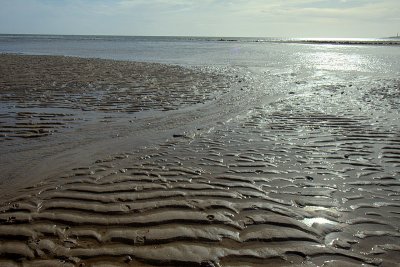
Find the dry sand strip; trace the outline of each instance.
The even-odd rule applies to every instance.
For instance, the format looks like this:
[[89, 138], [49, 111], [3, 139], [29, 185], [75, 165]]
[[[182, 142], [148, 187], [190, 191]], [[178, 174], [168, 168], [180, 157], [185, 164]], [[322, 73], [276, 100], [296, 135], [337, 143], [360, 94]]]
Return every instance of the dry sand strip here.
[[[54, 177], [25, 190], [18, 196], [2, 205], [0, 216], [0, 266], [11, 266], [396, 266], [400, 260], [400, 140], [399, 105], [391, 99], [398, 93], [398, 80], [378, 81], [374, 86], [362, 84], [356, 89], [338, 92], [335, 86], [307, 88], [302, 92], [266, 105], [250, 108], [251, 112], [189, 138], [181, 136], [168, 140], [153, 148], [144, 148], [132, 154], [128, 153], [112, 155], [84, 168], [77, 168], [63, 178]], [[377, 99], [373, 94], [386, 94]]]

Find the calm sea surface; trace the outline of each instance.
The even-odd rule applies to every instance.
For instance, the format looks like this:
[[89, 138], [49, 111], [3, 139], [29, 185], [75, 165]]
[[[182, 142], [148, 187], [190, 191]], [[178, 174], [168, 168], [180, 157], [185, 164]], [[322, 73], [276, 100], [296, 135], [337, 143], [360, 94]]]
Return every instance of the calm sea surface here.
[[242, 67], [271, 71], [280, 71], [296, 73], [303, 73], [319, 71], [338, 71], [363, 73], [396, 75], [400, 73], [400, 39], [311, 39], [307, 40], [293, 39], [253, 38], [223, 38], [191, 37], [132, 37], [110, 36], [69, 36], [47, 35], [0, 35], [0, 53], [14, 53], [48, 55], [61, 55], [135, 61], [154, 62], [173, 64], [202, 66], [206, 65]]

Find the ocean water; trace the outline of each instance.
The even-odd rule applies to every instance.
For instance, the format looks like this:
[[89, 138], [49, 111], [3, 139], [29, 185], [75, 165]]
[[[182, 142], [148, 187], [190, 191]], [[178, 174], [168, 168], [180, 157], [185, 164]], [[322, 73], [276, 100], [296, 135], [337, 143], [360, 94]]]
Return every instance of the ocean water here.
[[306, 75], [321, 71], [343, 71], [350, 74], [354, 72], [397, 75], [400, 71], [400, 41], [396, 39], [289, 39], [263, 38], [226, 38], [196, 37], [136, 37], [114, 36], [70, 36], [48, 35], [0, 35], [0, 53], [14, 53], [48, 55], [60, 55], [134, 61], [153, 62], [172, 64], [202, 66], [228, 66], [250, 68], [260, 71], [287, 72]]

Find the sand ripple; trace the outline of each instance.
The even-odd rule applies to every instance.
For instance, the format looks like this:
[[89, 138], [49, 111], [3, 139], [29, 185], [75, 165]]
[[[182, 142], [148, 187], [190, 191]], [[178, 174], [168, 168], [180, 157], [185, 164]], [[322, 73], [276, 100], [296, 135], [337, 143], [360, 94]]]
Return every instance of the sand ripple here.
[[[19, 137], [26, 138], [42, 137], [55, 133], [60, 127], [73, 126], [66, 122], [82, 119], [72, 114], [62, 114], [53, 110], [62, 109], [68, 109], [109, 113], [113, 112], [134, 113], [152, 110], [166, 111], [207, 102], [226, 92], [229, 84], [226, 79], [222, 79], [220, 75], [204, 69], [190, 69], [177, 66], [168, 66], [160, 64], [139, 63], [92, 59], [84, 59], [69, 57], [8, 55], [4, 54], [0, 56], [0, 100], [4, 106], [0, 106], [0, 141], [4, 141], [1, 137], [8, 139]], [[38, 109], [38, 112], [31, 112], [32, 109]], [[30, 112], [18, 112], [25, 109]], [[208, 75], [203, 74], [208, 71]]]
[[[358, 266], [396, 266], [400, 259], [400, 183], [400, 146], [399, 123], [396, 109], [389, 109], [394, 115], [383, 115], [379, 106], [366, 108], [365, 90], [353, 90], [333, 95], [329, 87], [308, 88], [267, 105], [252, 108], [248, 114], [220, 124], [210, 131], [200, 131], [191, 137], [177, 135], [153, 148], [148, 148], [129, 154], [119, 154], [104, 160], [100, 159], [90, 166], [73, 170], [72, 174], [60, 179], [56, 177], [24, 190], [22, 194], [2, 206], [0, 216], [0, 264], [7, 266], [209, 266]], [[351, 94], [352, 103], [345, 101], [351, 96], [345, 94]]]

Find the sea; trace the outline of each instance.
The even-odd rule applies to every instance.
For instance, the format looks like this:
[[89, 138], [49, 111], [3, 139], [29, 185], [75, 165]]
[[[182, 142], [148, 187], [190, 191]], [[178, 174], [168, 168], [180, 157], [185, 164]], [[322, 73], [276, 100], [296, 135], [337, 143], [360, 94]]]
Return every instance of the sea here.
[[393, 75], [400, 73], [400, 39], [396, 38], [358, 39], [333, 39], [329, 38], [311, 39], [281, 38], [193, 37], [163, 37], [141, 36], [107, 36], [41, 35], [19, 35], [1, 34], [0, 39], [0, 53], [9, 53], [43, 55], [57, 55], [109, 59], [197, 66], [228, 66], [249, 68], [261, 71], [284, 72], [288, 71], [292, 73], [329, 70], [350, 72], [389, 73]]

